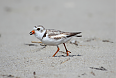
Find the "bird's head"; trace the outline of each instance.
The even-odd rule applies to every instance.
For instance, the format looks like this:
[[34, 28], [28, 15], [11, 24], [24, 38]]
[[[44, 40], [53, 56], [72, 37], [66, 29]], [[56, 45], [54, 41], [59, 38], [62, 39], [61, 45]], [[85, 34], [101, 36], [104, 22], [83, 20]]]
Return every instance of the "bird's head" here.
[[35, 34], [39, 34], [43, 32], [45, 29], [42, 25], [37, 25], [39, 26], [34, 26], [33, 30], [29, 33], [31, 35]]

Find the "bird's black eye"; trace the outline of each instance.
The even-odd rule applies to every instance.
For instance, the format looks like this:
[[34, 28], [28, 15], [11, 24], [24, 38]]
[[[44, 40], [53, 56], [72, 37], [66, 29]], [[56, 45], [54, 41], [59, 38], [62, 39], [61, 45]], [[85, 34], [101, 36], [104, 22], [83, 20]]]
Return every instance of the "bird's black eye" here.
[[40, 29], [41, 28], [37, 28], [38, 32]]

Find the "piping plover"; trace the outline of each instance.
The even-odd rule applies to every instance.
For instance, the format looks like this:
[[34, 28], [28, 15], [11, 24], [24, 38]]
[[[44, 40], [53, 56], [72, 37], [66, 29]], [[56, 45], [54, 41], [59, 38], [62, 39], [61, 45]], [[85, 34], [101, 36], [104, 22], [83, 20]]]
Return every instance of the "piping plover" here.
[[71, 54], [71, 52], [67, 50], [65, 43], [71, 39], [73, 37], [83, 37], [81, 35], [77, 35], [81, 33], [82, 32], [64, 32], [59, 30], [51, 29], [46, 29], [41, 25], [37, 25], [36, 27], [35, 25], [33, 29], [30, 33], [30, 35], [33, 35], [34, 34], [36, 38], [38, 38], [43, 44], [53, 46], [57, 46], [57, 50], [55, 54], [52, 56], [54, 57], [60, 49], [59, 49], [58, 45], [61, 44], [63, 44], [67, 53], [67, 55], [68, 57], [70, 52]]

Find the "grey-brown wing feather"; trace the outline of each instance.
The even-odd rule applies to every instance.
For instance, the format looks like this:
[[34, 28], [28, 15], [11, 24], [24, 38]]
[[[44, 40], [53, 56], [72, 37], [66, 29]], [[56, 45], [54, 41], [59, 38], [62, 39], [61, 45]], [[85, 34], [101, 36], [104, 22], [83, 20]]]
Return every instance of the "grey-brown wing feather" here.
[[[47, 31], [49, 39], [50, 38], [59, 39], [69, 37], [71, 37], [81, 33], [82, 32], [64, 32], [59, 30], [49, 29]], [[80, 37], [82, 36], [78, 36], [76, 37]]]
[[47, 29], [47, 33], [50, 35], [58, 35], [63, 33], [65, 33], [59, 30], [51, 29]]
[[47, 29], [48, 37], [51, 38], [56, 39], [57, 40], [65, 37], [64, 33], [63, 35], [64, 32], [59, 30], [51, 29]]

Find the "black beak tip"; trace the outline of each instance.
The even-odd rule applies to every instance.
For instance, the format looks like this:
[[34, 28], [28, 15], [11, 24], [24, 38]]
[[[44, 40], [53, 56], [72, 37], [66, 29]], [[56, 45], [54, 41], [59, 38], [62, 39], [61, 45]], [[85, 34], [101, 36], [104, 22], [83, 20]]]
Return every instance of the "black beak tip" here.
[[31, 35], [32, 35], [32, 32], [28, 33]]

